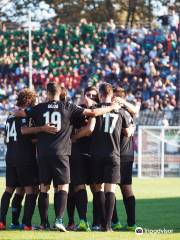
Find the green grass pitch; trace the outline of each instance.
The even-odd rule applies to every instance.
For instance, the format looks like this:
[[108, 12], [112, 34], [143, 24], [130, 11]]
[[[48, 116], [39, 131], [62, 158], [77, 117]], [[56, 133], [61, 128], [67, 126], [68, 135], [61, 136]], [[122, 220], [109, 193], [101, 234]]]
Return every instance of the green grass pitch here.
[[[101, 233], [89, 232], [91, 233], [73, 232], [64, 233], [56, 232], [43, 232], [33, 231], [29, 232], [8, 230], [0, 232], [0, 240], [57, 240], [95, 240], [139, 240], [180, 240], [180, 178], [151, 179], [141, 179], [134, 178], [133, 181], [134, 190], [137, 202], [137, 225], [143, 228], [150, 229], [160, 229], [173, 230], [173, 234], [158, 234], [146, 233], [138, 237], [135, 233], [123, 232]], [[119, 190], [117, 187], [117, 199], [118, 211], [121, 222], [125, 224], [126, 220], [124, 208], [122, 202], [122, 198]], [[54, 214], [52, 202], [53, 198], [53, 193], [51, 190], [50, 195], [49, 217], [52, 224], [54, 219]], [[89, 191], [88, 218], [89, 222], [91, 222], [92, 216], [92, 196]], [[4, 178], [0, 178], [0, 197], [4, 189], [4, 185], [5, 183]], [[39, 224], [39, 218], [37, 208], [33, 220], [33, 224]], [[11, 224], [11, 208], [8, 213], [7, 222]], [[65, 216], [64, 222], [67, 223], [67, 217]], [[78, 221], [77, 214], [76, 215], [76, 222]]]

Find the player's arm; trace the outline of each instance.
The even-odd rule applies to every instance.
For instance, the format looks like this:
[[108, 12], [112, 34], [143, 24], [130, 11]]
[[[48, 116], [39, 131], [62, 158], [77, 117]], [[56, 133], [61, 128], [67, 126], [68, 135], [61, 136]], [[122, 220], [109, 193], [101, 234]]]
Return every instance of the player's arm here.
[[27, 117], [27, 115], [25, 111], [23, 110], [21, 110], [17, 109], [19, 110], [14, 110], [11, 114], [15, 116], [16, 117]]
[[120, 97], [116, 97], [115, 99], [114, 97], [114, 101], [118, 102], [120, 104], [124, 105], [124, 106], [129, 112], [130, 113], [132, 114], [130, 115], [136, 116], [138, 114], [139, 110], [138, 106], [136, 106], [128, 102], [124, 99]]
[[28, 117], [34, 119], [35, 119], [39, 111], [39, 103], [38, 105], [24, 109], [25, 110], [21, 109], [15, 109], [12, 114], [16, 117]]
[[37, 134], [41, 132], [52, 134], [56, 134], [58, 131], [58, 129], [54, 126], [50, 124], [45, 124], [47, 125], [35, 127], [31, 127], [25, 126], [21, 127], [21, 132], [23, 135], [30, 134]]
[[115, 102], [116, 103], [112, 103], [112, 105], [106, 107], [91, 109], [84, 109], [84, 111], [82, 113], [83, 115], [93, 117], [101, 116], [101, 115], [111, 112], [111, 111], [119, 109], [120, 107], [119, 103]]
[[96, 122], [96, 119], [94, 118], [89, 118], [87, 125], [83, 127], [76, 132], [77, 133], [72, 136], [72, 140], [74, 141], [78, 139], [86, 136], [90, 136], [94, 130]]

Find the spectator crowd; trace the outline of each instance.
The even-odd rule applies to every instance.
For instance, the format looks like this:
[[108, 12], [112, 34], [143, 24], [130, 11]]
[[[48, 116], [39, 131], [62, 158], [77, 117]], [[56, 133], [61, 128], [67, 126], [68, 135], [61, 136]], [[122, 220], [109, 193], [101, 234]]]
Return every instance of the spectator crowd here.
[[[126, 95], [126, 99], [131, 102], [139, 103], [142, 111], [172, 111], [177, 108], [178, 47], [177, 49], [178, 38], [178, 19], [176, 13], [173, 13], [171, 17], [172, 27], [170, 23], [166, 29], [161, 24], [153, 23], [151, 29], [145, 28], [126, 28], [123, 26], [117, 26], [112, 19], [107, 24], [95, 24], [83, 19], [77, 24], [72, 25], [63, 23], [59, 18], [49, 22], [43, 27], [39, 29], [33, 29], [32, 34], [33, 84], [42, 100], [45, 96], [44, 85], [49, 81], [55, 81], [67, 88], [69, 98], [76, 99], [81, 93], [84, 88], [91, 85], [97, 85], [104, 81], [111, 83], [114, 87], [118, 86]], [[29, 62], [28, 39], [28, 31], [19, 28], [10, 30], [3, 26], [0, 30], [0, 113], [12, 109], [16, 100], [17, 92], [28, 85], [28, 66]], [[173, 22], [173, 14], [176, 16]]]

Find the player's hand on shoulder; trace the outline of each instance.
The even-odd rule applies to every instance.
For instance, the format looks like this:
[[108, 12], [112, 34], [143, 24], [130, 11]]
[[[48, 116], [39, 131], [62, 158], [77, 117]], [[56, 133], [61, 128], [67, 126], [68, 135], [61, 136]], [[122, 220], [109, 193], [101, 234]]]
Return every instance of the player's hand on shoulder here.
[[24, 110], [20, 109], [16, 109], [12, 110], [9, 114], [16, 117], [26, 117], [26, 114]]
[[43, 132], [51, 134], [56, 134], [58, 131], [57, 127], [51, 124], [52, 123], [47, 123], [49, 124], [45, 124], [44, 126], [41, 126], [42, 133]]
[[118, 103], [120, 102], [114, 101], [112, 103], [112, 107], [114, 111], [118, 111], [121, 107], [122, 106]]
[[116, 102], [120, 104], [120, 105], [124, 105], [125, 101], [123, 98], [119, 97], [113, 97], [113, 102]]

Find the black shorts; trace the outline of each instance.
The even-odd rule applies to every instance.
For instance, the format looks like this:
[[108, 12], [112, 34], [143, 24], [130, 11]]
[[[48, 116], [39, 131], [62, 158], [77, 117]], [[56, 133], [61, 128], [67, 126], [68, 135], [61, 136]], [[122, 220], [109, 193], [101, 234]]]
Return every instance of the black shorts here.
[[103, 183], [112, 183], [117, 184], [115, 183], [120, 183], [120, 158], [115, 157], [111, 156], [104, 157], [92, 156], [92, 180], [91, 178], [92, 183], [96, 184]]
[[37, 160], [39, 160], [39, 167], [40, 183], [46, 185], [50, 185], [52, 180], [55, 187], [58, 185], [69, 184], [70, 182], [70, 171], [69, 160], [69, 156], [44, 156], [46, 157], [41, 157]]
[[75, 186], [79, 185], [90, 184], [91, 170], [91, 159], [90, 155], [86, 154], [79, 154], [75, 156], [73, 156], [70, 158], [71, 180], [72, 185]]
[[6, 169], [6, 186], [11, 187], [22, 187], [31, 186], [35, 186], [39, 185], [39, 182], [38, 169], [37, 165], [31, 166], [31, 165], [29, 166], [15, 167], [11, 166], [7, 166]]
[[120, 171], [121, 175], [120, 180], [121, 178], [120, 184], [123, 185], [131, 185], [132, 183], [132, 173], [133, 161], [122, 161], [120, 164]]

